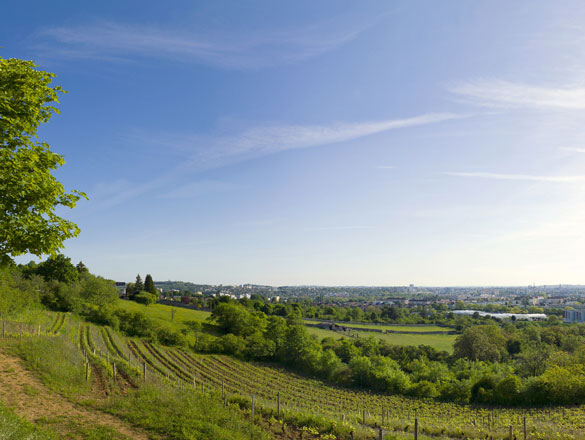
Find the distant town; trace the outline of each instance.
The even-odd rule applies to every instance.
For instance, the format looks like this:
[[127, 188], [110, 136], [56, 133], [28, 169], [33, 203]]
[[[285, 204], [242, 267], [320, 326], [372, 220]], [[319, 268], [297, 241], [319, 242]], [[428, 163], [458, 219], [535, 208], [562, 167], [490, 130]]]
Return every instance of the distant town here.
[[[368, 307], [380, 307], [389, 306], [403, 308], [431, 307], [461, 314], [472, 314], [477, 311], [481, 315], [487, 315], [503, 318], [509, 318], [513, 315], [522, 319], [546, 319], [547, 314], [562, 315], [564, 322], [585, 322], [585, 285], [499, 286], [489, 287], [419, 287], [412, 284], [408, 286], [375, 287], [367, 286], [341, 286], [337, 287], [319, 286], [272, 286], [251, 284], [233, 285], [212, 285], [178, 281], [155, 281], [155, 285], [160, 293], [160, 302], [167, 303], [196, 304], [201, 308], [206, 308], [205, 300], [224, 296], [235, 300], [250, 299], [257, 295], [273, 303], [307, 301], [319, 306], [356, 307], [365, 311]], [[125, 296], [126, 281], [116, 283], [121, 298]]]

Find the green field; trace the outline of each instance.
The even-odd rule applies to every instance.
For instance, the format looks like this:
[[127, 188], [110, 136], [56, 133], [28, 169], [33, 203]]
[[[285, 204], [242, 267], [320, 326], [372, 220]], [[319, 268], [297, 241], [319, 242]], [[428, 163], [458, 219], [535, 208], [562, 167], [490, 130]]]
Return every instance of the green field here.
[[[350, 322], [334, 321], [337, 324], [341, 326], [346, 326], [354, 328], [378, 329], [383, 331], [388, 330], [392, 331], [411, 332], [418, 332], [422, 333], [431, 332], [446, 332], [454, 330], [448, 327], [443, 327], [435, 325], [428, 325], [424, 324], [418, 325], [389, 325], [367, 324], [359, 324]], [[316, 324], [320, 322], [334, 322], [332, 321], [317, 321], [305, 320], [304, 324]]]
[[[119, 300], [117, 306], [122, 309], [129, 311], [140, 311], [150, 318], [165, 324], [176, 327], [183, 322], [193, 320], [204, 323], [210, 315], [210, 312], [183, 308], [159, 304], [154, 304], [147, 306], [132, 301], [124, 300]], [[173, 310], [174, 312], [174, 319], [173, 316]]]
[[[453, 344], [458, 335], [434, 334], [405, 334], [369, 332], [351, 331], [351, 335], [357, 335], [361, 338], [375, 337], [381, 339], [390, 344], [397, 345], [428, 345], [438, 350], [446, 351], [450, 353], [453, 351]], [[330, 337], [337, 339], [350, 336], [342, 332], [339, 332], [312, 327], [306, 327], [309, 333], [321, 338]]]

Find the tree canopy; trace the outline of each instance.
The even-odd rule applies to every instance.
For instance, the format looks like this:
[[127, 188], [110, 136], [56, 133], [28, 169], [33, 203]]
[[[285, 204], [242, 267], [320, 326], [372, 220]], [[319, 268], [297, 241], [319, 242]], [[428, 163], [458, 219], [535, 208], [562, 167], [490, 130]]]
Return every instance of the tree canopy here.
[[39, 256], [45, 254], [55, 254], [62, 246], [64, 240], [77, 236], [80, 231], [76, 224], [55, 214], [55, 209], [60, 206], [73, 208], [81, 197], [86, 198], [84, 193], [77, 191], [67, 192], [62, 184], [51, 173], [65, 163], [62, 156], [52, 151], [47, 143], [37, 141], [37, 131], [40, 125], [49, 121], [52, 115], [60, 111], [53, 105], [58, 103], [58, 92], [64, 92], [61, 87], [50, 85], [55, 75], [41, 70], [31, 61], [0, 58], [0, 259], [5, 260], [17, 255], [29, 253]]
[[149, 274], [147, 274], [145, 278], [144, 285], [144, 289], [145, 291], [155, 295], [158, 293], [154, 284], [153, 277]]

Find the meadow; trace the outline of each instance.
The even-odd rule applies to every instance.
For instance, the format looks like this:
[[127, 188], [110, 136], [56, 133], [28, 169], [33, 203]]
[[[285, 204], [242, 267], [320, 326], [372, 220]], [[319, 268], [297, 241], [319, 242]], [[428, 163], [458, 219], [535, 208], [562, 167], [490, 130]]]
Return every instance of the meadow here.
[[152, 304], [148, 306], [137, 303], [133, 301], [123, 300], [119, 300], [116, 304], [117, 307], [127, 311], [137, 312], [141, 312], [145, 314], [150, 318], [155, 320], [162, 324], [174, 328], [178, 328], [187, 321], [198, 321], [202, 323], [206, 322], [206, 319], [210, 316], [210, 312], [171, 306], [160, 304]]
[[[377, 332], [359, 331], [350, 330], [349, 334], [354, 337], [365, 338], [372, 337], [377, 338], [394, 345], [428, 345], [438, 350], [445, 351], [452, 353], [453, 349], [453, 344], [457, 336], [446, 334], [430, 334], [422, 332], [418, 334], [381, 333]], [[344, 332], [340, 332], [314, 327], [306, 327], [309, 333], [321, 338], [331, 337], [336, 339], [351, 337]]]

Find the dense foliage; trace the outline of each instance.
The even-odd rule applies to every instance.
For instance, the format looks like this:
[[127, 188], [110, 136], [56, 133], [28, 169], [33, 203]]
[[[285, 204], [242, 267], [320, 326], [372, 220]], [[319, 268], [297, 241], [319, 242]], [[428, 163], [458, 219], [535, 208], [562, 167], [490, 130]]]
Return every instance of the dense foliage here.
[[298, 316], [267, 316], [264, 312], [224, 299], [213, 310], [211, 318], [225, 334], [219, 338], [201, 337], [196, 348], [201, 351], [226, 353], [247, 359], [276, 361], [296, 370], [348, 386], [364, 388], [394, 394], [436, 398], [441, 400], [485, 404], [514, 405], [531, 405], [585, 403], [585, 346], [585, 325], [566, 326], [534, 323], [510, 323], [502, 325], [487, 319], [483, 325], [469, 326], [456, 340], [453, 356], [426, 346], [392, 346], [377, 338], [339, 339], [327, 338], [320, 340], [308, 333]]
[[113, 282], [91, 274], [84, 265], [73, 266], [69, 258], [62, 255], [56, 255], [38, 264], [34, 262], [19, 266], [10, 264], [0, 267], [0, 314], [7, 316], [14, 315], [24, 310], [45, 307], [58, 311], [68, 311], [83, 315], [91, 319], [99, 320], [99, 317], [111, 313], [118, 296]]
[[[499, 318], [482, 317], [478, 315], [455, 315], [446, 304], [438, 302], [426, 305], [403, 307], [396, 305], [363, 305], [357, 302], [354, 306], [330, 304], [322, 304], [311, 298], [294, 299], [283, 303], [269, 301], [267, 297], [257, 294], [252, 294], [249, 299], [244, 297], [239, 300], [243, 305], [261, 311], [267, 315], [272, 315], [286, 317], [293, 315], [309, 319], [327, 320], [350, 323], [420, 324], [431, 324], [447, 326], [461, 330], [481, 320], [501, 322]], [[469, 307], [493, 313], [543, 313], [543, 309], [535, 306], [509, 306], [498, 304], [478, 305], [480, 304], [467, 305], [459, 300], [455, 306], [455, 310], [463, 310]], [[223, 296], [207, 297], [196, 296], [190, 299], [197, 308], [212, 309], [217, 305], [228, 298]], [[552, 322], [558, 322], [563, 309], [555, 308], [547, 308], [547, 314]]]
[[55, 215], [55, 209], [61, 206], [72, 208], [86, 194], [76, 191], [68, 193], [63, 186], [51, 173], [64, 164], [62, 156], [50, 150], [48, 143], [36, 141], [37, 131], [40, 125], [49, 121], [52, 115], [59, 110], [53, 105], [58, 102], [58, 92], [64, 92], [59, 86], [51, 87], [53, 74], [38, 70], [32, 61], [0, 58], [0, 261], [29, 252], [36, 255], [53, 254], [61, 247], [64, 240], [78, 235], [79, 229], [74, 223]]

